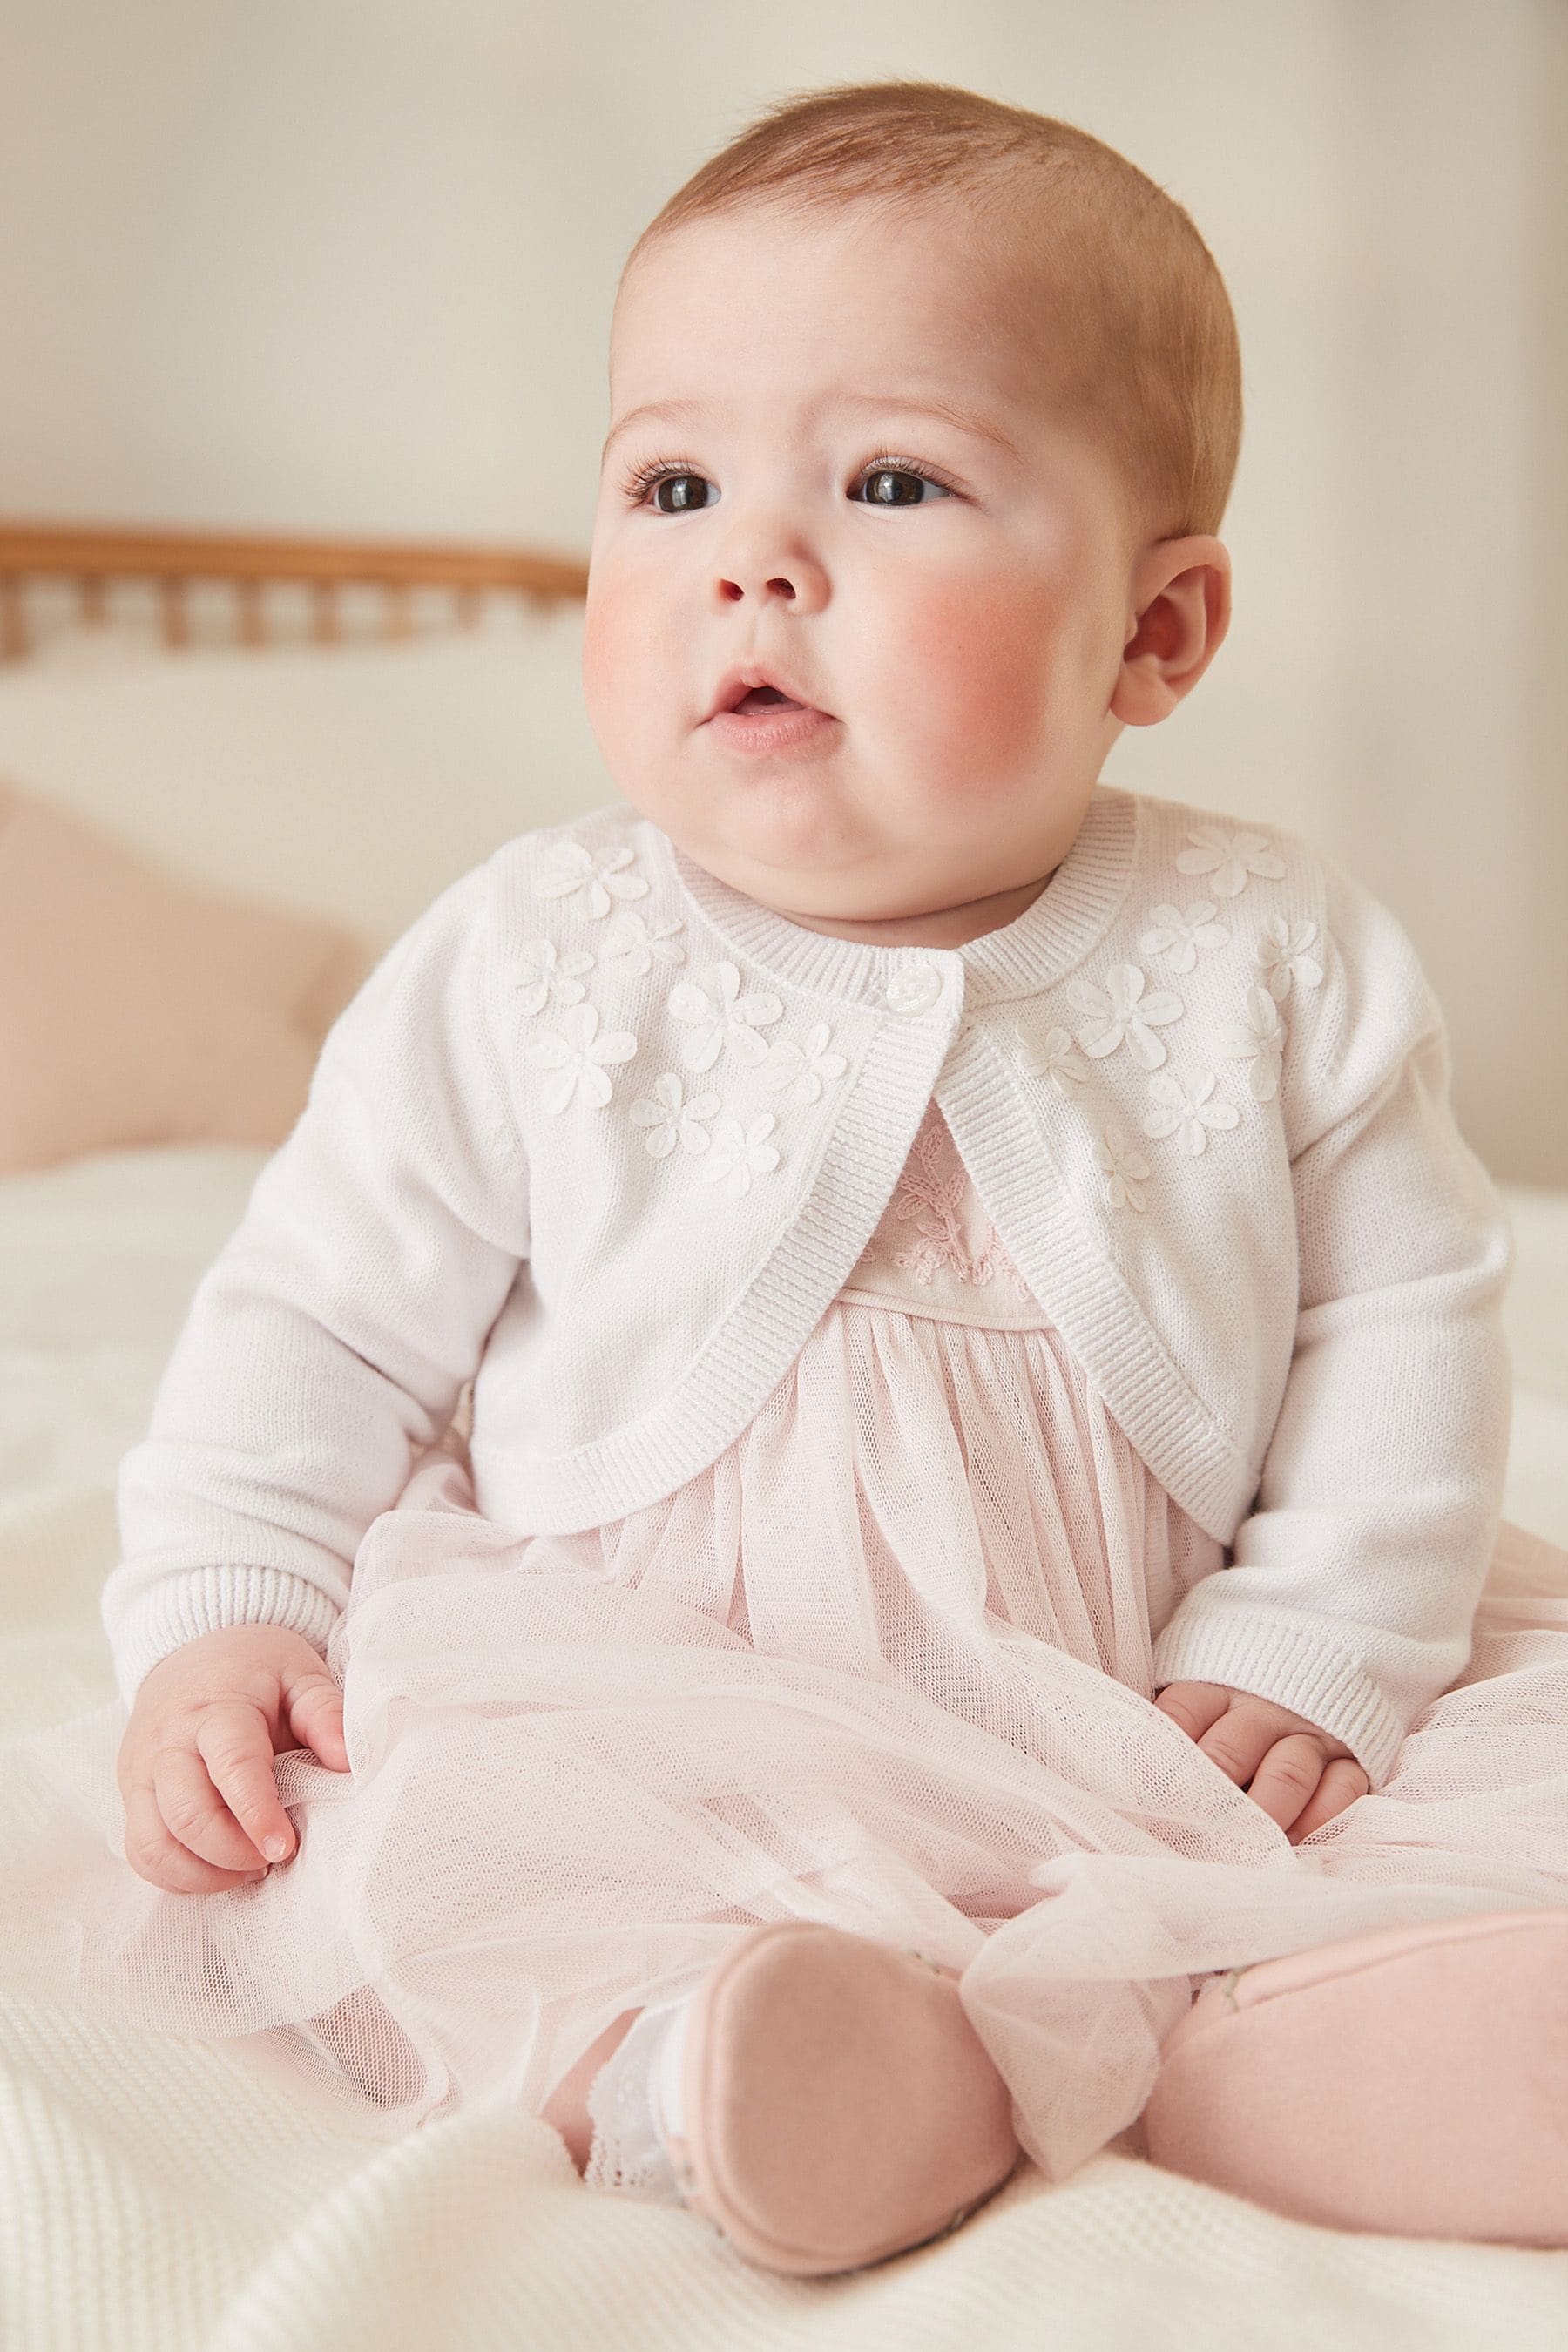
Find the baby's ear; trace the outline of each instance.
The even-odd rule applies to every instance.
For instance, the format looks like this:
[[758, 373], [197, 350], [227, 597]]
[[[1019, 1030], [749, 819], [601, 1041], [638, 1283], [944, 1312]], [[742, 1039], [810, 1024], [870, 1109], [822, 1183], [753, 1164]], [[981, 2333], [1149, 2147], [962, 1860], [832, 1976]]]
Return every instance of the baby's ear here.
[[1130, 592], [1137, 625], [1123, 647], [1122, 663], [1109, 705], [1110, 713], [1126, 725], [1152, 725], [1165, 718], [1196, 686], [1227, 635], [1231, 614], [1231, 568], [1228, 551], [1216, 537], [1201, 534], [1161, 541], [1148, 551], [1134, 570]]

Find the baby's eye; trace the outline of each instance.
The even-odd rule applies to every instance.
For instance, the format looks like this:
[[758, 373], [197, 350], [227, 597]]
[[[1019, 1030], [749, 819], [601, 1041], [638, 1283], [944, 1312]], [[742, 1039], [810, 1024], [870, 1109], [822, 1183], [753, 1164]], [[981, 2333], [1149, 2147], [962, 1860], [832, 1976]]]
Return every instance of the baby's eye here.
[[[858, 479], [857, 488], [863, 483], [871, 493], [864, 502], [886, 507], [912, 505], [930, 502], [921, 493], [928, 487], [942, 498], [952, 495], [949, 489], [921, 466], [912, 461], [891, 462], [879, 459], [865, 469]], [[905, 495], [897, 488], [898, 484], [910, 482], [918, 486], [913, 496]], [[894, 486], [885, 495], [885, 486]]]
[[[690, 486], [705, 482], [706, 478], [693, 472], [670, 470], [654, 474], [641, 484], [634, 484], [634, 490], [651, 497], [656, 511], [671, 514], [699, 511], [709, 502], [705, 499], [699, 501], [690, 495]], [[668, 504], [660, 499], [659, 493], [668, 488], [673, 494]]]

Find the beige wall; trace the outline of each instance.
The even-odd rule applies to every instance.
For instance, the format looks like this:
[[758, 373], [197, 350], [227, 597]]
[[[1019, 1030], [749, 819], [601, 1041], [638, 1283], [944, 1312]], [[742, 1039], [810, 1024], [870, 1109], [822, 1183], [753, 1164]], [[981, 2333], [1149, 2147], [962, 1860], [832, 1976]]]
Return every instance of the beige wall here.
[[1125, 151], [1192, 211], [1227, 277], [1242, 332], [1249, 415], [1226, 532], [1237, 583], [1232, 635], [1195, 696], [1162, 727], [1123, 734], [1106, 774], [1303, 828], [1395, 907], [1425, 955], [1450, 1016], [1466, 1130], [1500, 1175], [1568, 1183], [1568, 706], [1560, 646], [1566, 562], [1568, 9], [1550, 0], [866, 0], [853, 12], [816, 0], [765, 13], [721, 0], [586, 0], [571, 9], [505, 0], [0, 0], [0, 511], [506, 538], [585, 548], [605, 415], [605, 332], [620, 259], [663, 196], [766, 100], [832, 80], [909, 74], [953, 80], [1082, 123]]

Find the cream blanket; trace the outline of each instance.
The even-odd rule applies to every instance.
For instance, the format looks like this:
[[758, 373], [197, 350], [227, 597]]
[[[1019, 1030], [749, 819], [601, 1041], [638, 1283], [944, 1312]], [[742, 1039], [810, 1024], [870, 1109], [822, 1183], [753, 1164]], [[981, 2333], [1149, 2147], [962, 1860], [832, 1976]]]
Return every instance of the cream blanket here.
[[[197, 2346], [223, 2352], [396, 2352], [396, 2347], [680, 2347], [680, 2352], [839, 2343], [849, 2352], [983, 2345], [1152, 2352], [1214, 2342], [1283, 2352], [1347, 2347], [1556, 2352], [1568, 2339], [1568, 2254], [1335, 2233], [1293, 2223], [1112, 2149], [1054, 2188], [1027, 2168], [953, 2236], [855, 2278], [794, 2282], [752, 2269], [691, 2214], [585, 2191], [553, 2131], [527, 2115], [438, 2121], [392, 2147], [356, 2139], [280, 2086], [252, 2054], [113, 2031], [0, 1998], [0, 2343], [7, 2352], [178, 2352]], [[97, 1595], [116, 1554], [113, 1467], [144, 1427], [157, 1378], [198, 1275], [237, 1223], [264, 1154], [211, 1147], [99, 1156], [0, 1184], [0, 1740], [113, 1700]], [[1568, 1199], [1512, 1195], [1521, 1251], [1512, 1331], [1520, 1396], [1507, 1511], [1529, 1528], [1568, 1544]]]

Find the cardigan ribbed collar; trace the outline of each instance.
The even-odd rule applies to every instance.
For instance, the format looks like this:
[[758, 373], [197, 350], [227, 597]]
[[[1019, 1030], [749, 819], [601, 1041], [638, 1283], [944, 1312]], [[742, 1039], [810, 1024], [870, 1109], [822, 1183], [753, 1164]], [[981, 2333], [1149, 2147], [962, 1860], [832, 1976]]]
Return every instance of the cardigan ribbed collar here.
[[1133, 868], [1139, 829], [1139, 800], [1133, 793], [1101, 783], [1095, 785], [1079, 834], [1042, 892], [1019, 917], [956, 948], [879, 945], [846, 940], [797, 924], [708, 872], [655, 825], [646, 829], [665, 862], [668, 876], [733, 950], [784, 983], [847, 1002], [884, 1003], [889, 981], [916, 964], [964, 967], [964, 1001], [971, 1005], [1029, 995], [1057, 982], [1079, 964], [1104, 935], [1126, 894]]

